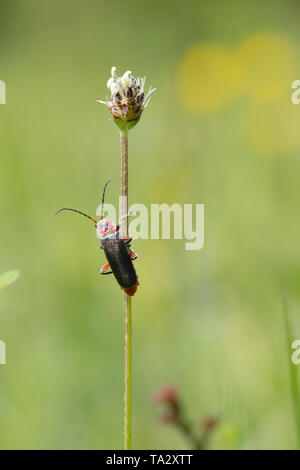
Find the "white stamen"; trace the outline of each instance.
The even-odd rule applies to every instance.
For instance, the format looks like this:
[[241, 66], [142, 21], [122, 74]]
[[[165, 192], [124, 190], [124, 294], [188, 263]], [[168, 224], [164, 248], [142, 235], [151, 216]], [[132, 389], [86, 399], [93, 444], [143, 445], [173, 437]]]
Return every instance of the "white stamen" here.
[[124, 87], [129, 87], [130, 85], [130, 79], [131, 71], [126, 71], [122, 77], [121, 76], [120, 81]]
[[111, 75], [113, 79], [116, 79], [116, 68], [114, 65], [111, 70]]
[[156, 89], [156, 88], [151, 89], [151, 86], [150, 88], [147, 95], [146, 94], [144, 107], [145, 109], [148, 105], [151, 99], [150, 95], [157, 90]]
[[107, 88], [110, 89], [111, 89], [111, 87], [115, 82], [115, 81], [113, 77], [111, 77], [107, 82]]

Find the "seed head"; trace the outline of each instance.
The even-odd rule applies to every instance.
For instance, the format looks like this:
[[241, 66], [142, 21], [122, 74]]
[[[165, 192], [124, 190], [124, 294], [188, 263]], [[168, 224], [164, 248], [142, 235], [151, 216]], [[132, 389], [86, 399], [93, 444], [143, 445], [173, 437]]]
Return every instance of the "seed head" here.
[[117, 77], [116, 72], [116, 67], [112, 67], [111, 74], [111, 78], [107, 81], [107, 86], [110, 91], [111, 95], [110, 101], [102, 101], [98, 100], [96, 101], [105, 104], [108, 108], [112, 116], [114, 121], [121, 131], [125, 132], [135, 126], [139, 120], [143, 111], [149, 103], [151, 94], [156, 90], [150, 88], [146, 96], [144, 90], [146, 77], [142, 78], [138, 77], [137, 79], [132, 75], [130, 71], [125, 72], [122, 77]]

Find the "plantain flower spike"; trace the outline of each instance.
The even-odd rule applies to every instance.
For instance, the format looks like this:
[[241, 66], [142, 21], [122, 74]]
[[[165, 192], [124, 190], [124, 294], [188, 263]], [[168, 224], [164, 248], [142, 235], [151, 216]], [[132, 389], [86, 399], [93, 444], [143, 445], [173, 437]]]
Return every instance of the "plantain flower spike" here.
[[126, 132], [137, 124], [143, 111], [147, 106], [151, 98], [151, 94], [157, 89], [150, 88], [146, 96], [144, 90], [146, 77], [142, 78], [138, 77], [137, 80], [131, 73], [131, 71], [126, 71], [122, 77], [117, 77], [116, 71], [116, 67], [112, 67], [111, 72], [111, 78], [107, 81], [107, 86], [110, 91], [111, 95], [110, 101], [102, 101], [98, 100], [96, 101], [106, 105], [108, 108], [116, 124], [122, 132]]

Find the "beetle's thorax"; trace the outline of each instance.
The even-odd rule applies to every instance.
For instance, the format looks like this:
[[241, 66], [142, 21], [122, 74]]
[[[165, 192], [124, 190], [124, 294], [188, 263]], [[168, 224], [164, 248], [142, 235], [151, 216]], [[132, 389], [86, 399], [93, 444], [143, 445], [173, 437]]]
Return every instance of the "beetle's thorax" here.
[[111, 236], [112, 236], [118, 231], [118, 227], [115, 223], [108, 219], [103, 219], [98, 222], [96, 227], [97, 235], [100, 238], [105, 238]]

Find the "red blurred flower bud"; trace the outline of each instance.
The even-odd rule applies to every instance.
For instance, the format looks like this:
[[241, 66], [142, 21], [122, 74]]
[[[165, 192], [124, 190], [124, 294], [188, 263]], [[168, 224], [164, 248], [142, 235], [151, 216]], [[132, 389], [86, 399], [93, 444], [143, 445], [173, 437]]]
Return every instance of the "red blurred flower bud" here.
[[178, 399], [177, 389], [173, 386], [166, 386], [154, 392], [153, 396], [153, 400], [157, 403], [177, 403]]

